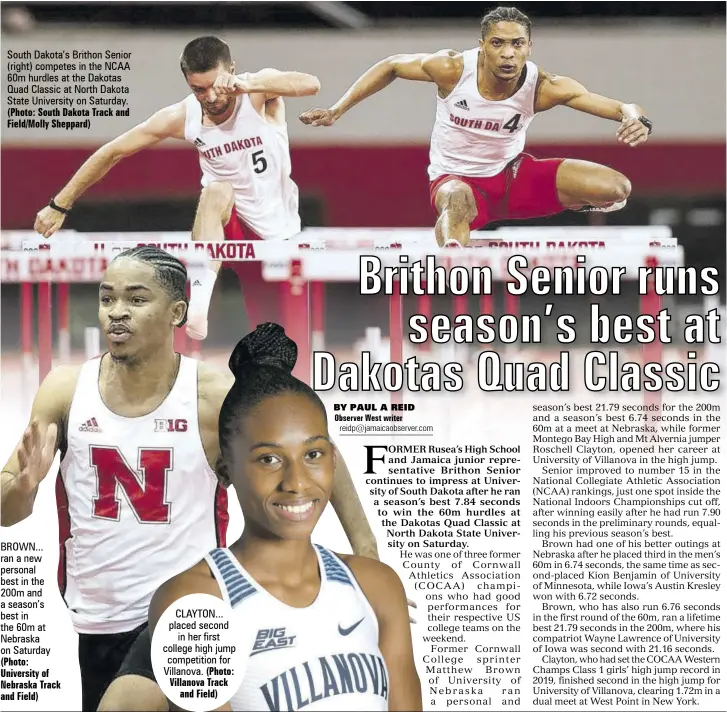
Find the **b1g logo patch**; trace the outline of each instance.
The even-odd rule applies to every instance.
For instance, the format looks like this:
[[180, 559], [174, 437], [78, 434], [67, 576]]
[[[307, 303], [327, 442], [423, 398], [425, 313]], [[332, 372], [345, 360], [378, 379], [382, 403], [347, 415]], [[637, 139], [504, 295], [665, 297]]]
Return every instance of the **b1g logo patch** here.
[[154, 432], [186, 432], [188, 427], [186, 419], [155, 419], [155, 427]]
[[295, 636], [286, 636], [286, 628], [276, 628], [274, 629], [262, 629], [257, 632], [252, 650], [251, 655], [255, 655], [260, 653], [288, 647], [295, 647]]

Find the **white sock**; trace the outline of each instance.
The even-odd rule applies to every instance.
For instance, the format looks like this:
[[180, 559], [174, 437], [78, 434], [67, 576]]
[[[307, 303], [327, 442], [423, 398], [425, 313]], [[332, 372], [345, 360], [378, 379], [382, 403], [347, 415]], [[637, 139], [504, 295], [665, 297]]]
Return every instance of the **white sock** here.
[[215, 271], [208, 267], [204, 271], [194, 277], [191, 288], [186, 330], [188, 335], [192, 338], [201, 340], [207, 337], [207, 324], [209, 308], [217, 276]]

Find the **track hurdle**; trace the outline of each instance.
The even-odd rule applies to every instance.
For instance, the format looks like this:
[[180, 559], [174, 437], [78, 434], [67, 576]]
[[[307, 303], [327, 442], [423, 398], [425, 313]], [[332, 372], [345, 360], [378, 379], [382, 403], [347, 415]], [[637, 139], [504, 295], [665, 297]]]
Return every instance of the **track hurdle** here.
[[[346, 242], [335, 238], [342, 231], [331, 230], [328, 234], [333, 237], [322, 244], [306, 231], [306, 243], [291, 240], [284, 243], [250, 243], [255, 259], [263, 262], [263, 275], [265, 279], [287, 283], [283, 291], [283, 323], [298, 343], [302, 359], [299, 372], [306, 380], [310, 373], [311, 340], [318, 347], [324, 327], [321, 308], [323, 285], [329, 282], [358, 281], [359, 257], [374, 251], [388, 264], [397, 264], [397, 254], [403, 250], [414, 258], [436, 253], [438, 264], [450, 266], [456, 264], [494, 266], [500, 280], [505, 276], [502, 266], [506, 257], [514, 254], [509, 246], [488, 244], [471, 250], [432, 250], [429, 238], [426, 244], [419, 243], [425, 231], [378, 231], [369, 231], [365, 241], [360, 233], [353, 243], [355, 249], [340, 247]], [[86, 235], [83, 241], [52, 243], [50, 253], [3, 251], [3, 277], [8, 281], [21, 281], [24, 298], [22, 308], [24, 352], [32, 341], [32, 325], [28, 324], [33, 305], [28, 305], [28, 285], [39, 284], [39, 370], [42, 377], [50, 367], [50, 283], [68, 284], [93, 274], [91, 281], [98, 281], [106, 266], [102, 261], [103, 251], [92, 239], [99, 235]], [[540, 228], [530, 228], [528, 249], [518, 249], [517, 253], [537, 259], [547, 259], [549, 264], [572, 265], [576, 254], [587, 254], [589, 266], [599, 265], [603, 260], [637, 270], [649, 260], [655, 265], [682, 264], [683, 254], [672, 236], [660, 230], [650, 236], [641, 227], [638, 235], [622, 227], [612, 242], [606, 238], [607, 228], [577, 228], [581, 235], [597, 230], [603, 239], [578, 241], [591, 243], [572, 251], [533, 237]], [[187, 235], [141, 233], [137, 235], [124, 234], [124, 242], [112, 244], [115, 251], [151, 241], [182, 256], [190, 254]], [[399, 290], [389, 299], [390, 359], [398, 364], [403, 362], [403, 296]], [[656, 314], [661, 307], [661, 298], [650, 292], [641, 299], [641, 313]], [[492, 293], [480, 296], [480, 311], [490, 314], [494, 311]], [[513, 298], [505, 303], [505, 313], [517, 314], [518, 304], [516, 295], [509, 295]], [[422, 295], [417, 297], [420, 313], [427, 313], [430, 297]], [[185, 236], [188, 244], [163, 243], [159, 238], [178, 240]], [[461, 302], [455, 313], [465, 311]], [[82, 261], [63, 264], [69, 258]], [[227, 257], [225, 261], [242, 261]]]

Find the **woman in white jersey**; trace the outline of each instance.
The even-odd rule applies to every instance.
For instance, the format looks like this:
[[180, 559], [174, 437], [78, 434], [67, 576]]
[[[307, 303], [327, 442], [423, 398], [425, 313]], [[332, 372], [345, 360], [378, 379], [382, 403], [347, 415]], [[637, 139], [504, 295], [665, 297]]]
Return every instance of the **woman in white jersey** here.
[[[181, 597], [197, 592], [224, 598], [246, 625], [255, 626], [255, 644], [263, 654], [251, 653], [242, 685], [224, 709], [248, 710], [421, 710], [421, 688], [414, 663], [406, 595], [397, 575], [388, 566], [368, 558], [337, 555], [311, 542], [311, 534], [330, 498], [336, 455], [329, 437], [325, 408], [314, 390], [291, 375], [298, 350], [279, 325], [266, 323], [244, 338], [235, 349], [229, 363], [236, 380], [219, 413], [221, 457], [217, 474], [224, 482], [234, 484], [246, 520], [242, 537], [228, 549], [214, 549], [202, 562], [167, 582], [157, 591], [150, 607], [150, 627], [152, 631], [164, 611]], [[273, 629], [280, 639], [295, 643], [265, 646]]]

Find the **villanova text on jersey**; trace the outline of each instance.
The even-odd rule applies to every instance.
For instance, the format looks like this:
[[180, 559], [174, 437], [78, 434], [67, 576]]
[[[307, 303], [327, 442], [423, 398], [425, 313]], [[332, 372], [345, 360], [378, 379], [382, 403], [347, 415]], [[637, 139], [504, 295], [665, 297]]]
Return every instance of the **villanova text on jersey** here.
[[273, 596], [244, 569], [229, 549], [215, 549], [205, 557], [223, 595], [243, 624], [258, 626], [242, 682], [229, 702], [234, 711], [321, 712], [335, 710], [382, 712], [388, 709], [390, 683], [386, 663], [378, 644], [379, 630], [376, 614], [349, 568], [341, 558], [323, 547], [314, 544], [321, 576], [321, 585], [317, 598], [305, 608], [291, 607]]
[[[319, 700], [340, 695], [353, 694], [377, 695], [388, 701], [388, 677], [386, 667], [382, 658], [376, 654], [352, 653], [331, 655], [304, 662], [277, 675], [260, 687], [261, 691], [270, 711], [281, 712], [290, 712], [302, 709]], [[346, 704], [344, 700], [340, 700], [338, 708], [345, 709]]]

